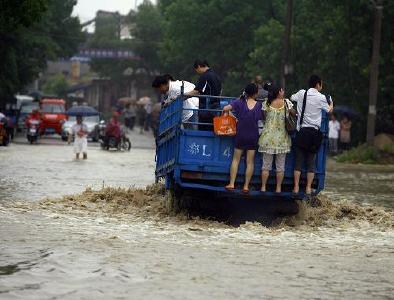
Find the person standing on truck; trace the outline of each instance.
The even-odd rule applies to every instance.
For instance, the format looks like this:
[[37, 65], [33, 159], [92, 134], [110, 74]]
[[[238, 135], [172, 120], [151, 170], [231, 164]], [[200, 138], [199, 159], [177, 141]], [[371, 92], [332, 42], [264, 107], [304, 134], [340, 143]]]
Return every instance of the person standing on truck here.
[[[160, 76], [158, 75], [152, 83], [152, 87], [156, 89], [159, 93], [166, 96], [164, 103], [168, 103], [174, 100], [182, 94], [182, 85], [183, 87], [184, 93], [192, 92], [195, 88], [195, 85], [187, 81], [174, 80], [172, 76], [168, 74]], [[185, 124], [185, 122], [191, 122], [198, 123], [198, 114], [197, 110], [199, 106], [199, 99], [196, 97], [192, 97], [190, 98], [184, 99], [183, 105], [182, 120], [183, 125], [185, 129], [197, 129], [197, 126], [194, 124]]]
[[246, 194], [249, 193], [249, 184], [254, 171], [254, 159], [259, 137], [258, 122], [262, 117], [262, 106], [261, 102], [257, 102], [256, 100], [258, 93], [258, 88], [253, 82], [252, 84], [247, 85], [243, 94], [240, 98], [235, 100], [230, 104], [225, 106], [223, 110], [226, 112], [233, 111], [238, 119], [237, 124], [235, 140], [235, 147], [230, 172], [230, 182], [225, 188], [230, 191], [235, 189], [235, 182], [241, 157], [244, 151], [246, 151], [246, 165], [245, 180], [242, 192]]
[[80, 115], [76, 117], [76, 123], [71, 127], [69, 136], [68, 137], [68, 144], [70, 144], [73, 136], [74, 136], [74, 151], [76, 155], [76, 159], [78, 160], [81, 152], [82, 154], [83, 152], [83, 159], [86, 160], [87, 158], [87, 141], [88, 129], [87, 125], [83, 123], [82, 115], [81, 117]]
[[312, 192], [312, 184], [315, 173], [315, 166], [316, 154], [320, 147], [322, 140], [322, 134], [320, 129], [322, 118], [322, 111], [331, 112], [333, 109], [333, 102], [330, 96], [330, 101], [320, 92], [323, 86], [321, 78], [316, 75], [312, 75], [309, 80], [309, 88], [306, 90], [302, 89], [291, 96], [291, 100], [297, 103], [297, 109], [298, 117], [297, 124], [296, 147], [296, 153], [294, 175], [294, 186], [293, 193], [298, 194], [299, 192], [299, 183], [301, 174], [301, 170], [305, 160], [307, 165], [307, 182], [305, 191], [307, 196], [310, 196]]
[[[207, 61], [198, 59], [194, 63], [194, 68], [196, 72], [200, 75], [199, 79], [193, 91], [184, 94], [187, 96], [196, 96], [200, 95], [215, 96], [220, 96], [222, 91], [222, 85], [221, 81], [219, 77], [215, 71], [211, 69]], [[200, 97], [199, 100], [199, 108], [200, 110], [198, 115], [199, 123], [208, 123], [210, 124], [199, 125], [199, 130], [213, 131], [213, 119], [216, 114], [211, 111], [205, 111], [208, 110], [216, 110], [220, 109], [220, 99], [211, 99], [208, 97]]]
[[284, 176], [286, 156], [291, 150], [291, 139], [286, 129], [285, 122], [286, 114], [296, 115], [292, 102], [284, 97], [285, 91], [278, 85], [272, 83], [269, 87], [268, 95], [268, 99], [263, 103], [262, 107], [265, 121], [262, 133], [259, 140], [259, 152], [263, 152], [262, 182], [261, 191], [266, 193], [266, 184], [272, 167], [272, 163], [275, 156], [276, 176], [276, 193], [280, 193]]

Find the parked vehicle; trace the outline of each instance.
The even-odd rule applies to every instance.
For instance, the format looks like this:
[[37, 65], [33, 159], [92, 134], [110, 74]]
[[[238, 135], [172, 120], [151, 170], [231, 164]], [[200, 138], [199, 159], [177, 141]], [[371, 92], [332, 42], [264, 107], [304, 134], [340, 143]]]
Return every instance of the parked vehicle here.
[[50, 99], [46, 98], [46, 99], [41, 100], [40, 105], [42, 117], [42, 122], [40, 125], [40, 129], [42, 134], [57, 134], [62, 135], [62, 124], [67, 121], [67, 117], [65, 111], [65, 101], [62, 99]]
[[131, 143], [129, 139], [126, 135], [124, 128], [123, 127], [121, 131], [121, 135], [120, 139], [113, 136], [106, 136], [105, 133], [103, 137], [100, 141], [101, 148], [106, 150], [115, 149], [121, 151], [130, 151], [131, 147]]
[[40, 135], [40, 121], [35, 119], [32, 119], [27, 121], [27, 140], [32, 144], [37, 141]]
[[[183, 99], [181, 97], [163, 107], [161, 111], [158, 131], [156, 157], [156, 180], [165, 179], [169, 202], [172, 207], [178, 207], [185, 203], [186, 195], [197, 198], [196, 202], [209, 199], [211, 203], [222, 196], [228, 199], [239, 198], [272, 199], [273, 197], [288, 200], [292, 199], [293, 177], [295, 154], [294, 146], [286, 158], [285, 175], [281, 193], [275, 193], [275, 168], [270, 174], [267, 187], [268, 192], [260, 192], [261, 181], [260, 176], [262, 161], [261, 155], [256, 155], [254, 172], [251, 182], [249, 195], [244, 195], [241, 188], [231, 191], [226, 191], [225, 186], [229, 180], [229, 171], [233, 154], [234, 144], [234, 138], [226, 136], [217, 136], [212, 132], [187, 129], [183, 129], [182, 122]], [[328, 125], [327, 113], [323, 112], [321, 130], [325, 137], [316, 158], [316, 172], [313, 187], [316, 195], [324, 188], [325, 174]], [[239, 167], [239, 171], [236, 182], [236, 186], [241, 186], [245, 172], [245, 163], [242, 159]], [[306, 180], [305, 171], [303, 173], [300, 186], [300, 196], [304, 196]], [[222, 106], [231, 102], [235, 98], [219, 97], [210, 97], [221, 99]], [[219, 115], [222, 110], [210, 110]], [[199, 199], [198, 195], [206, 195]]]
[[35, 109], [39, 109], [39, 102], [37, 101], [31, 101], [27, 100], [27, 101], [21, 103], [17, 118], [17, 131], [19, 132], [25, 129], [26, 129], [26, 119], [29, 114]]
[[1, 118], [0, 121], [0, 146], [7, 146], [10, 142], [11, 137], [10, 136], [7, 129], [7, 119], [5, 118]]
[[[99, 128], [100, 116], [98, 115], [94, 115], [96, 116], [91, 116], [83, 117], [83, 123], [87, 125], [88, 129], [88, 138], [89, 138], [94, 142], [100, 141], [99, 140], [100, 136], [99, 135]], [[69, 132], [71, 128], [76, 122], [76, 117], [74, 116], [69, 116], [67, 121], [65, 121], [62, 125], [62, 132], [61, 136], [63, 141], [67, 141], [68, 140]]]

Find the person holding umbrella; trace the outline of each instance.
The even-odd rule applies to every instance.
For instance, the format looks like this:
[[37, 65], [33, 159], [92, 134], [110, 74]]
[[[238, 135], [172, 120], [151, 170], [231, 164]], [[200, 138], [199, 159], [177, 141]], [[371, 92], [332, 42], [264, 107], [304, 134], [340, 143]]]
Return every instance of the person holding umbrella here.
[[76, 123], [71, 127], [70, 132], [68, 139], [68, 143], [70, 144], [72, 139], [72, 136], [74, 136], [74, 151], [76, 155], [76, 159], [78, 160], [81, 152], [83, 153], [83, 159], [86, 160], [87, 158], [87, 141], [88, 129], [87, 125], [83, 123], [83, 120], [82, 115], [77, 115], [76, 118]]

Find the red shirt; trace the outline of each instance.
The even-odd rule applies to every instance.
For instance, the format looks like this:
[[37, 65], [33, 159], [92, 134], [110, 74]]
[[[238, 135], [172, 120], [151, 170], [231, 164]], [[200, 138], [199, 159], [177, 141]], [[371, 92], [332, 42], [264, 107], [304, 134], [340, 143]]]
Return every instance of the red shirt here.
[[119, 121], [112, 118], [108, 124], [106, 128], [106, 135], [108, 136], [112, 136], [119, 139], [121, 136], [121, 132], [120, 123]]

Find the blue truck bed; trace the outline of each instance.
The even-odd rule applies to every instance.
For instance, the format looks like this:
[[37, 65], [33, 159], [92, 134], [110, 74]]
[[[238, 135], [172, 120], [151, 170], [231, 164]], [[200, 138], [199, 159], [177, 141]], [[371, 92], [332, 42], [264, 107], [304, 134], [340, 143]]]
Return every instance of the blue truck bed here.
[[[232, 159], [234, 146], [233, 137], [225, 137], [217, 136], [212, 132], [187, 129], [183, 129], [181, 116], [183, 101], [181, 97], [161, 109], [157, 141], [156, 179], [165, 178], [167, 189], [171, 189], [175, 185], [183, 189], [192, 189], [212, 191], [222, 194], [241, 194], [240, 190], [228, 192], [223, 188], [229, 182], [229, 171]], [[316, 195], [324, 188], [326, 157], [328, 142], [327, 136], [328, 130], [328, 115], [323, 111], [322, 125], [321, 130], [325, 137], [317, 155], [316, 164], [316, 174], [313, 186]], [[268, 191], [264, 193], [260, 192], [262, 156], [256, 153], [254, 174], [251, 183], [251, 190], [248, 196], [257, 197], [266, 197], [279, 196], [274, 192], [275, 180], [275, 168], [271, 171], [267, 186]], [[280, 197], [291, 197], [293, 185], [294, 155], [294, 147], [291, 152], [286, 156], [285, 176]], [[245, 163], [242, 158], [239, 168], [236, 184], [240, 186], [244, 182]], [[305, 184], [305, 172], [303, 172], [300, 184], [300, 195], [304, 194]], [[220, 101], [222, 105], [229, 103], [233, 98], [224, 98]]]

